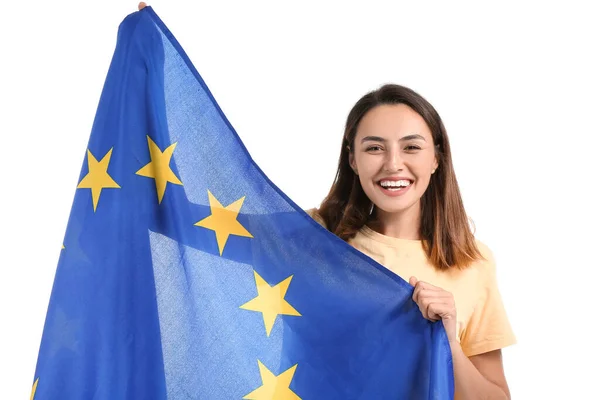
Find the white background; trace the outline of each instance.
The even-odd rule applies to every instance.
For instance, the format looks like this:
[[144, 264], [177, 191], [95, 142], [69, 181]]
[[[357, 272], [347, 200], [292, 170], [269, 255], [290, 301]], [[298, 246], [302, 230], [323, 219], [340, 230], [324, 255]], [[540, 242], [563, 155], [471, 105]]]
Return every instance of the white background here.
[[[597, 383], [600, 378], [597, 280], [599, 261], [598, 160], [600, 100], [599, 13], [581, 2], [499, 3], [495, 6], [449, 2], [338, 3], [319, 1], [224, 2], [160, 0], [150, 3], [181, 43], [259, 166], [285, 192], [304, 209], [317, 206], [332, 184], [345, 120], [350, 107], [365, 93], [388, 81], [406, 85], [425, 96], [438, 110], [448, 128], [459, 182], [469, 215], [474, 219], [478, 235], [496, 254], [501, 289], [519, 344], [504, 351], [506, 372], [514, 399], [598, 399]], [[115, 46], [118, 23], [138, 6], [135, 0], [101, 2], [35, 1], [4, 4], [0, 12], [0, 178], [0, 399], [28, 398], [52, 282], [97, 103]]]

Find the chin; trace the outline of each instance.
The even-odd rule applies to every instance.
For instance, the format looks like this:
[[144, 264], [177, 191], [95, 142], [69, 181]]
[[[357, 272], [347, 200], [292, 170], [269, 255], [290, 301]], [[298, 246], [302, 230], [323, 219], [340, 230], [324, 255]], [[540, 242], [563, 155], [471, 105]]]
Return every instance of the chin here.
[[414, 199], [397, 199], [393, 200], [387, 199], [378, 199], [378, 201], [374, 202], [375, 206], [383, 212], [393, 214], [406, 212], [406, 211], [418, 206], [419, 201], [414, 201]]
[[404, 212], [408, 210], [410, 207], [379, 207], [377, 208], [384, 212], [390, 214], [399, 214]]

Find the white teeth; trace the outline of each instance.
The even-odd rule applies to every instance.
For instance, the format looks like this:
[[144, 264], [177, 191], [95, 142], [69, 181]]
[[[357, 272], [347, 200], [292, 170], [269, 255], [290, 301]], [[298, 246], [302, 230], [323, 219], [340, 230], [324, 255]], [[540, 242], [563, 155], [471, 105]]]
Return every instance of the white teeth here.
[[381, 182], [379, 184], [383, 187], [406, 187], [410, 185], [410, 181], [409, 180], [405, 180], [391, 181], [387, 180], [385, 181], [379, 181]]

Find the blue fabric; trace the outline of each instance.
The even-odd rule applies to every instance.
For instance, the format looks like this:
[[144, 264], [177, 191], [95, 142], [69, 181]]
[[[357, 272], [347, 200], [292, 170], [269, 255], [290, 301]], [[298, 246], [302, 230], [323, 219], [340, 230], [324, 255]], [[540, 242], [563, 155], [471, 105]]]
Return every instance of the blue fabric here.
[[[181, 46], [150, 6], [125, 18], [119, 28], [116, 48], [98, 106], [73, 203], [50, 300], [35, 375], [35, 399], [211, 399], [273, 398], [275, 392], [254, 392], [269, 385], [268, 371], [283, 382], [279, 399], [452, 399], [454, 387], [450, 349], [442, 324], [425, 321], [412, 299], [412, 286], [320, 226], [267, 178], [250, 156]], [[262, 278], [271, 288], [283, 282], [276, 291], [294, 311], [278, 308], [271, 328], [261, 312], [246, 305], [258, 295], [257, 283]], [[226, 208], [235, 230], [220, 244], [208, 218]], [[160, 154], [172, 154], [161, 162]]]

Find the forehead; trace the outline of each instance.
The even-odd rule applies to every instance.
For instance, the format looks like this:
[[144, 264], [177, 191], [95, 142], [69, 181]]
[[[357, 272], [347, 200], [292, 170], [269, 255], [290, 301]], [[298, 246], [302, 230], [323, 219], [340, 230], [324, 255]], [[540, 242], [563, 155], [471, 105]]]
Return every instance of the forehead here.
[[365, 114], [358, 126], [356, 139], [359, 140], [366, 136], [377, 136], [392, 141], [397, 140], [405, 136], [415, 134], [419, 134], [424, 137], [427, 141], [432, 141], [432, 134], [424, 119], [410, 107], [404, 104], [396, 104], [394, 105], [381, 105], [374, 108]]

